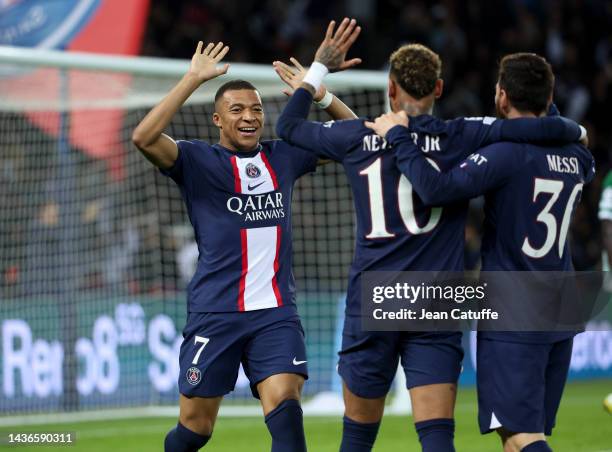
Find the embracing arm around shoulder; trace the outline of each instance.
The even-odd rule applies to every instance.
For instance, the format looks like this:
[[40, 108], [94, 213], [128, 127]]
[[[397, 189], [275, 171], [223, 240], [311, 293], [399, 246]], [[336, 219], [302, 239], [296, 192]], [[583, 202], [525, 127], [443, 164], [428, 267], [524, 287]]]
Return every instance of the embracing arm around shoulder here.
[[365, 125], [376, 132], [379, 136], [384, 137], [392, 147], [394, 151], [398, 168], [408, 179], [425, 204], [430, 205], [440, 205], [477, 196], [498, 185], [523, 166], [523, 158], [519, 150], [509, 149], [508, 146], [520, 146], [522, 145], [500, 144], [492, 145], [471, 155], [458, 165], [442, 173], [435, 163], [424, 155], [421, 150], [417, 148], [408, 130], [409, 119], [405, 112], [389, 113], [382, 115], [372, 122], [368, 121]]

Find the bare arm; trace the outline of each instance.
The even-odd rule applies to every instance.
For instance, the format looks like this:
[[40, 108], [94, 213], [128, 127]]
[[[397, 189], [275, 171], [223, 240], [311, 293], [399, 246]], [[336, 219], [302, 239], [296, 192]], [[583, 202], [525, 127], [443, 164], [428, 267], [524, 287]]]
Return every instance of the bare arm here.
[[[299, 62], [298, 60], [292, 57], [290, 60], [294, 66], [292, 67], [282, 62], [278, 61], [273, 62], [274, 69], [281, 80], [287, 84], [289, 88], [283, 90], [283, 93], [289, 96], [300, 86], [307, 71]], [[339, 98], [332, 94], [332, 102], [324, 109], [330, 117], [335, 120], [350, 119], [357, 119], [357, 115], [345, 104]], [[313, 97], [315, 102], [320, 102], [327, 94], [327, 88], [322, 84]]]
[[224, 47], [222, 41], [217, 44], [209, 43], [203, 50], [203, 42], [200, 41], [191, 62], [190, 69], [164, 99], [145, 116], [134, 130], [132, 136], [132, 141], [147, 159], [162, 170], [172, 167], [178, 156], [178, 148], [176, 142], [169, 136], [163, 133], [178, 110], [197, 88], [205, 82], [227, 72], [230, 64], [225, 64], [221, 69], [215, 67], [229, 51], [229, 47]]

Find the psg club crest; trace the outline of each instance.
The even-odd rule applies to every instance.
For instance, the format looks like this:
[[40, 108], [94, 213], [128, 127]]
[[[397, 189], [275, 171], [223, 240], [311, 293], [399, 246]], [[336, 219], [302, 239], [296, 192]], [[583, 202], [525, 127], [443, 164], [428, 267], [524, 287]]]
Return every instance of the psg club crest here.
[[255, 165], [249, 162], [246, 166], [246, 173], [249, 178], [254, 178], [252, 179], [258, 178], [261, 174], [261, 170]]
[[188, 383], [195, 386], [196, 385], [201, 381], [201, 371], [196, 367], [192, 367], [187, 370], [186, 377]]

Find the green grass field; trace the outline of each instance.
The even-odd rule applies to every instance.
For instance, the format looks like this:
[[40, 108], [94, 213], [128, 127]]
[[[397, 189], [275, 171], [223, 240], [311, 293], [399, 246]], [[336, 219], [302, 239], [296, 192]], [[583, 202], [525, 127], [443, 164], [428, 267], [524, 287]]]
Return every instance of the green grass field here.
[[[603, 410], [602, 403], [604, 396], [612, 391], [612, 380], [571, 384], [567, 387], [558, 417], [555, 432], [549, 443], [556, 452], [612, 452], [612, 416]], [[167, 430], [175, 424], [176, 420], [171, 418], [141, 418], [126, 420], [36, 426], [0, 429], [3, 440], [9, 431], [75, 431], [77, 436], [76, 444], [62, 450], [92, 452], [155, 451], [162, 450], [163, 439]], [[204, 450], [230, 452], [254, 452], [270, 450], [270, 440], [262, 418], [220, 418], [213, 437]], [[460, 390], [456, 412], [457, 427], [456, 434], [456, 447], [459, 452], [487, 452], [500, 450], [496, 435], [482, 436], [478, 433], [476, 419], [476, 398], [474, 388]], [[388, 416], [383, 421], [375, 448], [376, 452], [407, 451], [420, 451], [411, 418]], [[309, 450], [315, 452], [337, 451], [341, 429], [340, 418], [305, 418], [305, 424]], [[35, 451], [54, 449], [49, 447], [4, 447], [4, 450]]]

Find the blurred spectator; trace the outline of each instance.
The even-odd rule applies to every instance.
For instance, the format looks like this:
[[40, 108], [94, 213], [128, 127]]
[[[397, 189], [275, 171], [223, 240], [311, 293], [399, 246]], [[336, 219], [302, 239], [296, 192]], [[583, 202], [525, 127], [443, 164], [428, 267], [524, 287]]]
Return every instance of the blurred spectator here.
[[56, 199], [47, 199], [40, 207], [37, 214], [31, 221], [28, 227], [26, 250], [26, 258], [22, 281], [24, 288], [23, 292], [30, 296], [51, 296], [56, 295], [60, 292], [62, 283], [61, 248], [62, 229], [60, 225], [60, 207]]

